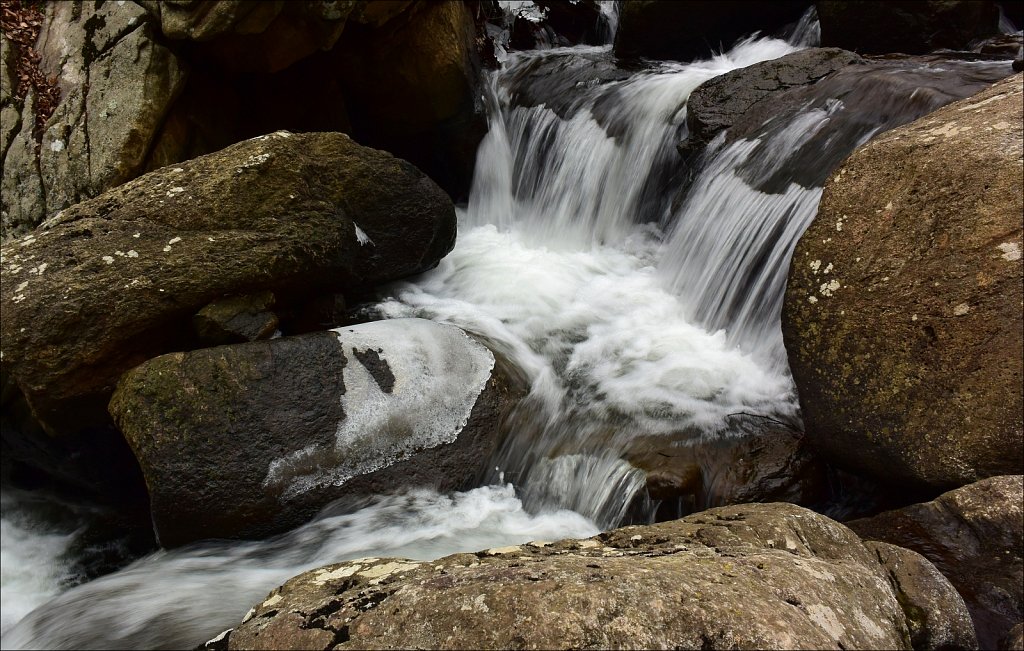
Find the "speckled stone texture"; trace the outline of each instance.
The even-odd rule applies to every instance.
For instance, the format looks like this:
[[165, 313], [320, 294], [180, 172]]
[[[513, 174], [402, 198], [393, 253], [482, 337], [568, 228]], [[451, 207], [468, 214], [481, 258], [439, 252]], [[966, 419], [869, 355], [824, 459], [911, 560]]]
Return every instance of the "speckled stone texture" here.
[[951, 488], [994, 475], [1020, 473], [1024, 467], [1024, 337], [1022, 237], [1024, 146], [1022, 74], [1014, 75], [971, 97], [948, 105], [911, 124], [883, 133], [855, 151], [828, 179], [815, 221], [800, 240], [792, 260], [783, 313], [783, 335], [801, 403], [808, 441], [835, 463], [886, 481], [930, 490]]
[[[246, 616], [242, 624], [206, 648], [252, 649], [435, 648], [618, 648], [789, 649], [912, 648], [907, 617], [876, 554], [845, 526], [800, 507], [778, 503], [722, 507], [663, 524], [622, 528], [587, 539], [531, 543], [420, 562], [397, 559], [363, 559], [324, 567], [298, 576], [272, 592]], [[972, 640], [968, 629], [958, 639]]]

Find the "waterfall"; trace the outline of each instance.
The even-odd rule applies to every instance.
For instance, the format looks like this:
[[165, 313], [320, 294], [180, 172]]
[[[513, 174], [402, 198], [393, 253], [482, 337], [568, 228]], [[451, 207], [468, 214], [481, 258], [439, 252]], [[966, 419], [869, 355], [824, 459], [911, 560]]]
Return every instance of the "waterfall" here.
[[[459, 326], [480, 338], [530, 383], [529, 393], [509, 420], [507, 438], [483, 487], [450, 495], [419, 491], [328, 507], [316, 520], [286, 534], [258, 542], [206, 541], [140, 558], [125, 569], [67, 590], [61, 563], [75, 529], [49, 534], [44, 524], [10, 519], [13, 506], [4, 501], [4, 590], [3, 647], [88, 648], [189, 647], [237, 623], [248, 608], [275, 586], [305, 569], [350, 558], [393, 555], [424, 559], [529, 540], [589, 536], [645, 509], [643, 474], [624, 459], [633, 443], [659, 436], [681, 445], [698, 445], [744, 434], [731, 426], [729, 415], [744, 411], [796, 423], [799, 413], [779, 334], [779, 311], [790, 256], [797, 240], [814, 215], [825, 176], [855, 147], [878, 131], [908, 121], [1002, 76], [1006, 63], [920, 60], [856, 66], [800, 92], [795, 90], [790, 107], [748, 132], [719, 134], [694, 170], [688, 170], [674, 148], [686, 133], [686, 99], [700, 83], [731, 70], [788, 54], [814, 41], [814, 20], [809, 18], [788, 41], [753, 37], [706, 61], [649, 63], [625, 71], [617, 65], [609, 46], [564, 48], [512, 54], [487, 82], [490, 130], [481, 144], [469, 204], [458, 209], [459, 233], [455, 249], [432, 272], [393, 286], [379, 308], [388, 317], [420, 316]], [[8, 543], [32, 549], [16, 559], [39, 570], [8, 575]], [[8, 616], [6, 595], [15, 590], [25, 610], [42, 604], [19, 622]], [[615, 29], [617, 4], [602, 3], [610, 31]]]

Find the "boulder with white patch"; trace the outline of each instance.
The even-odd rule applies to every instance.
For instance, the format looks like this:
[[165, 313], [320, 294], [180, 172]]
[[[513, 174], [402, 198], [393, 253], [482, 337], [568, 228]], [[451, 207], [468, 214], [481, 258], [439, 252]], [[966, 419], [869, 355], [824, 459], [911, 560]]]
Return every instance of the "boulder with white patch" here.
[[493, 353], [459, 329], [420, 319], [397, 319], [341, 328], [333, 331], [165, 355], [148, 361], [124, 375], [109, 408], [140, 462], [150, 494], [154, 522], [161, 544], [172, 547], [202, 538], [253, 538], [285, 530], [311, 518], [319, 509], [338, 497], [376, 494], [420, 485], [445, 490], [460, 489], [475, 481], [500, 440], [500, 424], [518, 393], [495, 364]]
[[202, 307], [225, 297], [272, 291], [283, 309], [331, 292], [348, 292], [430, 269], [453, 247], [455, 235], [455, 210], [447, 195], [415, 167], [384, 152], [360, 146], [343, 134], [274, 132], [174, 166], [157, 170], [66, 210], [24, 238], [10, 242], [2, 248], [0, 307], [4, 370], [24, 396], [35, 417], [52, 436], [71, 436], [87, 425], [110, 423], [105, 408], [120, 374], [144, 361], [164, 353], [200, 347], [192, 328], [192, 318]]
[[855, 151], [827, 181], [816, 220], [801, 239], [792, 259], [783, 314], [783, 334], [804, 417], [807, 439], [831, 461], [888, 481], [930, 490], [960, 486], [985, 477], [1024, 471], [1024, 341], [1022, 237], [1022, 103], [1024, 83], [1018, 73], [967, 99], [952, 103], [913, 123], [882, 134]]
[[[468, 648], [485, 649], [535, 648], [844, 649], [912, 649], [908, 617], [880, 559], [843, 525], [797, 506], [777, 503], [723, 507], [653, 526], [626, 527], [588, 539], [528, 544], [454, 555], [430, 562], [366, 558], [316, 569], [289, 580], [251, 610], [240, 625], [207, 645], [208, 649]], [[951, 602], [923, 599], [908, 582], [917, 616], [950, 623], [956, 631], [936, 640], [977, 648], [969, 620], [937, 612]], [[955, 590], [922, 558], [917, 557], [941, 594], [955, 597]]]

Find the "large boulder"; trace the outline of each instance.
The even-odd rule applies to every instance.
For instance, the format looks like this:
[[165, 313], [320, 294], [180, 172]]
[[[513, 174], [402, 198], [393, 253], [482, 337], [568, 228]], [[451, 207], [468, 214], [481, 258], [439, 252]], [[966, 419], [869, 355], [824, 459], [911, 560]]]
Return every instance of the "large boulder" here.
[[[800, 648], [813, 649], [868, 648], [910, 649], [912, 644], [906, 616], [880, 560], [846, 527], [803, 508], [784, 504], [755, 504], [714, 509], [673, 522], [620, 529], [582, 540], [527, 544], [451, 556], [427, 563], [396, 559], [363, 559], [312, 570], [285, 583], [249, 612], [242, 624], [206, 648], [248, 649], [393, 648]], [[955, 607], [955, 593], [945, 584], [950, 599], [934, 602], [936, 610]], [[973, 648], [969, 627], [951, 638]], [[915, 592], [914, 603], [926, 604]]]
[[[332, 54], [346, 99], [354, 133], [361, 142], [391, 152], [416, 164], [456, 198], [467, 195], [478, 144], [487, 130], [479, 86], [481, 65], [476, 45], [476, 26], [470, 4], [462, 2], [414, 3], [401, 14], [382, 24], [352, 24]], [[369, 3], [384, 6], [389, 3]]]
[[713, 54], [729, 48], [735, 41], [756, 31], [772, 32], [799, 20], [802, 14], [812, 3], [804, 0], [785, 0], [777, 2], [763, 2], [751, 0], [737, 0], [729, 2], [718, 2], [711, 0], [630, 0], [622, 5], [614, 47], [616, 55], [624, 58], [643, 57], [655, 59], [671, 59], [687, 61], [699, 58], [708, 58]]
[[343, 134], [279, 132], [234, 145], [221, 151], [151, 173], [66, 210], [29, 235], [3, 247], [0, 331], [3, 344], [2, 367], [21, 391], [37, 418], [51, 435], [69, 434], [90, 423], [108, 422], [105, 406], [121, 373], [161, 353], [195, 347], [190, 320], [202, 307], [222, 297], [273, 291], [280, 303], [331, 292], [364, 287], [429, 269], [454, 246], [455, 210], [443, 191], [411, 165], [388, 154], [360, 146]]
[[756, 104], [773, 94], [792, 88], [813, 84], [826, 76], [851, 64], [863, 63], [863, 59], [855, 54], [836, 48], [813, 48], [731, 71], [705, 82], [692, 92], [688, 98], [686, 120], [689, 136], [679, 147], [689, 153], [699, 151], [721, 131], [729, 128]]
[[1024, 467], [1024, 400], [1020, 389], [1024, 363], [1022, 300], [1022, 93], [1022, 75], [1015, 75], [968, 99], [953, 103], [911, 124], [883, 134], [857, 150], [827, 182], [816, 219], [800, 240], [790, 269], [783, 313], [783, 335], [800, 398], [808, 440], [831, 460], [883, 480], [934, 489], [962, 485], [988, 476], [1021, 472]]
[[973, 41], [999, 34], [999, 8], [989, 0], [930, 0], [922, 1], [862, 0], [818, 0], [816, 4], [820, 25], [822, 46], [843, 48], [866, 54], [881, 54], [899, 52], [909, 54], [921, 54], [942, 48], [967, 50]]
[[124, 375], [110, 404], [110, 411], [140, 462], [149, 489], [154, 525], [161, 544], [168, 548], [203, 538], [259, 537], [291, 528], [309, 519], [322, 507], [338, 497], [388, 492], [414, 486], [429, 486], [443, 491], [459, 489], [476, 480], [499, 442], [499, 425], [504, 411], [511, 405], [512, 390], [506, 377], [496, 370], [493, 354], [457, 328], [419, 319], [399, 319], [365, 324], [319, 333], [166, 355], [150, 360]]
[[[156, 41], [145, 11], [133, 3], [116, 3], [99, 0], [75, 3], [46, 3], [35, 50], [39, 54], [38, 69], [42, 78], [54, 82], [60, 100], [51, 114], [41, 114], [39, 88], [18, 101], [3, 97], [3, 178], [0, 189], [0, 234], [6, 239], [25, 232], [60, 210], [140, 175], [163, 119], [186, 81], [186, 68], [170, 50]], [[10, 56], [19, 56], [19, 46], [3, 48], [4, 68], [8, 68]], [[5, 93], [12, 87], [4, 80]]]
[[999, 645], [1024, 618], [1024, 481], [1024, 477], [1018, 475], [991, 478], [945, 493], [933, 501], [882, 513], [873, 517], [850, 521], [847, 525], [865, 539], [883, 541], [914, 550], [926, 557], [947, 577], [963, 597], [972, 616], [980, 645], [985, 649], [1004, 648]]

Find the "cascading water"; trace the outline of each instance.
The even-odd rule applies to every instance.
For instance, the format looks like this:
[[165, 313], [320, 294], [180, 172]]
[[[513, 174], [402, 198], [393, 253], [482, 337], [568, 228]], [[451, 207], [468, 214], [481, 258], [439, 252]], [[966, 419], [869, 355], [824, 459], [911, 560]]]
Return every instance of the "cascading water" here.
[[[459, 211], [459, 243], [437, 269], [411, 282], [396, 284], [379, 308], [386, 316], [422, 316], [462, 327], [485, 341], [530, 383], [530, 393], [510, 422], [509, 434], [486, 486], [452, 496], [420, 491], [326, 509], [318, 519], [290, 533], [262, 542], [205, 542], [145, 556], [122, 570], [67, 590], [68, 571], [8, 572], [8, 562], [58, 567], [75, 527], [57, 532], [14, 514], [18, 505], [4, 500], [4, 592], [3, 647], [61, 648], [189, 647], [237, 623], [248, 608], [277, 584], [310, 567], [364, 555], [424, 558], [529, 540], [587, 536], [620, 523], [644, 485], [643, 475], [622, 458], [633, 441], [661, 436], [686, 445], [737, 434], [728, 416], [745, 411], [794, 422], [799, 415], [780, 340], [778, 316], [785, 275], [795, 242], [813, 216], [826, 172], [874, 132], [911, 119], [1002, 76], [1007, 63], [895, 63], [883, 69], [852, 66], [845, 80], [814, 85], [792, 108], [741, 137], [719, 136], [685, 197], [675, 197], [687, 172], [674, 146], [685, 134], [686, 98], [701, 82], [727, 71], [790, 53], [814, 41], [813, 20], [786, 41], [750, 38], [725, 54], [690, 64], [659, 63], [628, 72], [616, 66], [609, 47], [578, 47], [512, 55], [490, 79], [490, 130], [480, 148], [469, 205]], [[885, 86], [886, 76], [917, 74], [918, 91], [895, 91]], [[8, 595], [17, 598], [22, 612], [8, 611]], [[614, 26], [614, 4], [602, 8]], [[869, 89], [881, 88], [888, 105]]]

